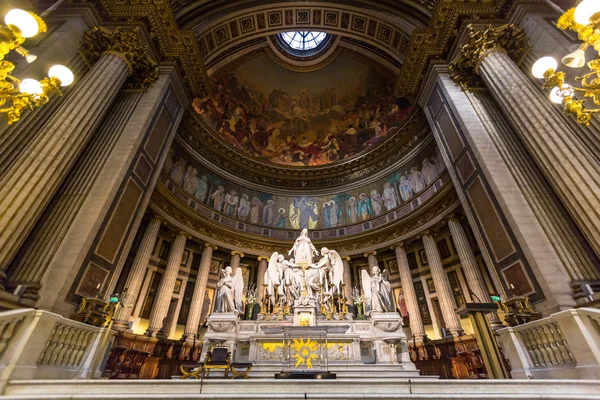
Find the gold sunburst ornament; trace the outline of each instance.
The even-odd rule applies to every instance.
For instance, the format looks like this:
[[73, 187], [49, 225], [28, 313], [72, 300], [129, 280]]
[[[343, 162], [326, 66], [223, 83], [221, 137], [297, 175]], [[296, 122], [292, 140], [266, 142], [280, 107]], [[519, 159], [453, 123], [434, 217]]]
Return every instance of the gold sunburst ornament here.
[[306, 339], [306, 343], [303, 338], [299, 339], [294, 339], [293, 343], [292, 348], [296, 353], [293, 355], [296, 359], [295, 367], [302, 366], [306, 365], [309, 369], [313, 369], [312, 361], [319, 359], [317, 352], [319, 348], [319, 344], [309, 338]]

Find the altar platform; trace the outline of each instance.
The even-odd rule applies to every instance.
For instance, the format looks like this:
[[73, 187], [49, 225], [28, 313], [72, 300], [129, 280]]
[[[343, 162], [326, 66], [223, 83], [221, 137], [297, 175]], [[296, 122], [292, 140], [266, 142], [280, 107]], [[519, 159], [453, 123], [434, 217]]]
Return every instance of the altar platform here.
[[306, 381], [301, 380], [249, 379], [228, 380], [213, 378], [202, 381], [191, 380], [44, 380], [10, 381], [2, 400], [91, 400], [141, 400], [158, 399], [181, 400], [198, 399], [243, 400], [286, 399], [335, 400], [358, 399], [402, 399], [439, 400], [443, 399], [504, 400], [512, 399], [525, 400], [595, 400], [600, 399], [600, 381], [572, 380], [440, 380], [423, 377], [411, 378], [389, 378], [380, 378], [321, 380]]
[[311, 326], [298, 326], [293, 315], [285, 316], [280, 320], [276, 319], [248, 321], [240, 320], [233, 314], [217, 313], [210, 316], [208, 322], [208, 330], [203, 339], [203, 351], [202, 360], [207, 351], [216, 346], [229, 348], [232, 354], [232, 361], [240, 363], [253, 363], [253, 368], [249, 375], [252, 378], [272, 378], [279, 372], [326, 371], [334, 373], [340, 378], [358, 379], [371, 378], [419, 378], [419, 373], [409, 356], [407, 338], [403, 330], [401, 316], [397, 313], [372, 313], [370, 320], [330, 319], [316, 318]]

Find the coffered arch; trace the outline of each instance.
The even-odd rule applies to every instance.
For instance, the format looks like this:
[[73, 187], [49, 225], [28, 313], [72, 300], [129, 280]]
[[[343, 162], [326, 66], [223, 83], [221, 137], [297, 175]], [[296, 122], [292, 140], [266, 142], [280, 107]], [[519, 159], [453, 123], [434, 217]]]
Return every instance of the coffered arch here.
[[381, 5], [368, 8], [358, 8], [351, 2], [326, 2], [316, 3], [296, 2], [262, 3], [257, 7], [236, 2], [228, 6], [224, 6], [220, 13], [216, 7], [213, 12], [197, 13], [204, 7], [193, 5], [183, 13], [178, 13], [178, 22], [186, 29], [192, 30], [197, 39], [200, 53], [205, 65], [214, 65], [221, 62], [225, 58], [234, 58], [238, 50], [251, 44], [267, 46], [267, 37], [284, 31], [303, 30], [324, 31], [342, 38], [343, 45], [360, 49], [364, 53], [373, 52], [375, 56], [382, 60], [388, 59], [387, 67], [399, 66], [405, 56], [412, 33], [415, 29], [424, 27], [424, 22], [407, 14], [385, 12]]

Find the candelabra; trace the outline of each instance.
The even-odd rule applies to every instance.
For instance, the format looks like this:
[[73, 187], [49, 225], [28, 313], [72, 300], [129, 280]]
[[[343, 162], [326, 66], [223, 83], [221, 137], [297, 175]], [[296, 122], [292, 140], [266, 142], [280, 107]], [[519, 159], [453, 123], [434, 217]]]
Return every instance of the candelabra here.
[[[600, 116], [600, 108], [588, 108], [584, 103], [590, 98], [595, 105], [600, 106], [600, 59], [595, 59], [587, 62], [588, 72], [580, 76], [576, 76], [574, 80], [581, 83], [580, 87], [572, 85], [566, 82], [567, 77], [565, 72], [557, 71], [558, 63], [553, 57], [545, 56], [536, 61], [532, 68], [532, 73], [536, 78], [544, 79], [543, 88], [550, 90], [550, 100], [558, 104], [562, 104], [564, 113], [575, 117], [580, 124], [589, 126], [592, 115]], [[584, 0], [576, 7], [565, 12], [557, 21], [557, 27], [562, 30], [571, 30], [577, 33], [579, 39], [583, 42], [578, 50], [562, 58], [561, 63], [569, 68], [579, 69], [586, 65], [585, 51], [591, 46], [600, 56], [600, 0]], [[576, 93], [582, 94], [583, 100], [575, 97]]]
[[52, 95], [61, 95], [60, 86], [68, 86], [74, 81], [73, 73], [66, 67], [61, 65], [54, 65], [49, 69], [48, 76], [40, 81], [29, 78], [21, 80], [11, 75], [15, 67], [13, 63], [4, 59], [12, 50], [24, 57], [29, 64], [37, 58], [21, 46], [27, 39], [47, 30], [46, 25], [39, 16], [20, 9], [13, 9], [5, 15], [5, 24], [0, 24], [0, 112], [7, 115], [9, 125], [19, 121], [23, 110], [41, 106], [47, 103]]

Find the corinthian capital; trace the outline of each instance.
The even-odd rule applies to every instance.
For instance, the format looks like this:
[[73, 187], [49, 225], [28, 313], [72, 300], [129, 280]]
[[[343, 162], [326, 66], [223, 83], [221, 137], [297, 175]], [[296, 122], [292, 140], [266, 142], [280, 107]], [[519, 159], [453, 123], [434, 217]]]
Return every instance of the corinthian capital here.
[[490, 24], [485, 30], [477, 30], [471, 25], [467, 26], [468, 32], [468, 42], [462, 46], [460, 55], [449, 65], [449, 73], [452, 80], [459, 85], [465, 87], [478, 87], [482, 85], [479, 75], [479, 66], [482, 60], [489, 54], [496, 51], [502, 51], [507, 53], [515, 62], [520, 63], [526, 54], [529, 48], [526, 36], [521, 28], [513, 24], [509, 24], [498, 27], [492, 27]]
[[105, 53], [110, 53], [122, 58], [127, 64], [131, 75], [125, 85], [129, 89], [145, 89], [155, 82], [158, 78], [158, 68], [155, 62], [148, 57], [148, 47], [140, 44], [140, 40], [136, 31], [123, 31], [120, 27], [110, 30], [103, 28], [94, 27], [85, 33], [81, 50], [83, 56], [87, 62], [94, 63]]

